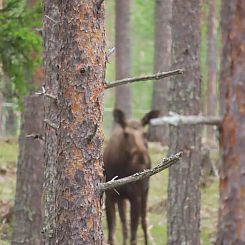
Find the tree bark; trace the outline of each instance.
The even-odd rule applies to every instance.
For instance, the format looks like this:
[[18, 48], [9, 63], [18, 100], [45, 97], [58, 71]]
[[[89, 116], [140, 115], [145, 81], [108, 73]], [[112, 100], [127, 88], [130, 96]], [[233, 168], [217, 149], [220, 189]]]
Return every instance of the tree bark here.
[[238, 245], [245, 244], [245, 183], [244, 179], [245, 163], [245, 81], [244, 73], [245, 69], [245, 2], [237, 0], [232, 1], [224, 0], [222, 3], [222, 38], [223, 42], [220, 86], [221, 88], [221, 110], [224, 118], [220, 133], [220, 144], [222, 161], [220, 175], [220, 200], [219, 211], [218, 234], [217, 245]]
[[[56, 177], [58, 164], [57, 159], [58, 142], [57, 141], [57, 133], [58, 132], [45, 123], [45, 141], [44, 150], [45, 160], [43, 206], [43, 226], [44, 244], [47, 245], [55, 244], [55, 217], [56, 213], [55, 202], [55, 190], [57, 183]], [[58, 69], [60, 65], [59, 62], [60, 42], [58, 34], [58, 23], [60, 20], [60, 15], [58, 7], [58, 1], [44, 0], [44, 29], [43, 33], [44, 37], [44, 54], [45, 86], [46, 92], [57, 97], [58, 91]], [[58, 110], [56, 101], [44, 96], [44, 101], [45, 119], [57, 124], [58, 124]]]
[[[216, 90], [217, 82], [217, 55], [218, 55], [216, 42], [217, 32], [216, 6], [216, 1], [210, 0], [209, 1], [209, 10], [207, 24], [208, 22], [207, 44], [208, 45], [207, 54], [207, 80], [206, 103], [206, 112], [207, 116], [213, 116], [217, 115], [217, 88]], [[215, 133], [215, 129], [211, 127], [207, 127], [207, 139], [209, 139], [214, 140]]]
[[[54, 191], [55, 203], [52, 195], [50, 205], [45, 207], [48, 212], [51, 203], [55, 209], [54, 213], [55, 218], [53, 238], [48, 244], [102, 244], [101, 215], [101, 194], [98, 187], [103, 180], [102, 155], [103, 134], [102, 123], [103, 109], [102, 111], [103, 93], [103, 85], [105, 77], [105, 56], [104, 13], [104, 6], [97, 6], [97, 1], [83, 0], [84, 1], [72, 0], [68, 1], [57, 2], [58, 10], [60, 14], [60, 18], [54, 18], [59, 28], [59, 36], [54, 36], [47, 30], [45, 39], [46, 45], [46, 59], [51, 62], [56, 62], [58, 59], [58, 78], [57, 118], [57, 142], [55, 152], [58, 148], [57, 156], [54, 156], [55, 174], [47, 179], [46, 186], [55, 179]], [[48, 49], [52, 45], [49, 34], [51, 35], [55, 44], [59, 43], [58, 53], [52, 54], [55, 60], [50, 59]], [[46, 5], [46, 11], [54, 7], [47, 0]], [[47, 69], [48, 62], [46, 66], [47, 77], [52, 74], [52, 70]], [[51, 141], [51, 135], [47, 134], [48, 139], [46, 144]], [[49, 28], [48, 24], [45, 29]], [[52, 128], [50, 130], [56, 130]]]
[[12, 245], [18, 245], [22, 244], [31, 245], [42, 245], [41, 230], [41, 225], [42, 221], [41, 214], [41, 202], [43, 179], [43, 170], [44, 166], [43, 151], [43, 143], [41, 140], [25, 137], [30, 134], [43, 134], [43, 98], [36, 96], [28, 96], [25, 101], [25, 110], [22, 115], [22, 120], [21, 133], [19, 141], [20, 150], [19, 151], [19, 156], [17, 166], [17, 173], [16, 192], [14, 212], [14, 223], [13, 230]]
[[[200, 148], [201, 142], [199, 126], [182, 126], [176, 127], [170, 126], [170, 153], [182, 150], [184, 154], [179, 166], [171, 166], [169, 173], [168, 200], [168, 245], [187, 245], [193, 244], [197, 245], [200, 244], [200, 192], [199, 188], [200, 174]], [[186, 70], [183, 76], [174, 77], [170, 87], [171, 100], [170, 107], [171, 111], [176, 112], [182, 115], [198, 115], [200, 108], [200, 89], [199, 52], [200, 37], [199, 28], [199, 18], [200, 2], [195, 0], [181, 1], [183, 0], [173, 0], [172, 37], [172, 67], [180, 67]]]
[[[116, 0], [116, 32], [115, 36], [116, 56], [116, 81], [123, 78], [130, 77], [131, 60], [130, 49], [131, 45], [130, 38], [130, 0]], [[130, 89], [128, 85], [124, 85], [116, 88], [116, 95], [115, 108], [123, 110], [126, 114], [129, 119], [132, 113], [131, 108], [131, 93]]]
[[[154, 69], [155, 73], [162, 72], [170, 70], [171, 66], [171, 29], [172, 7], [172, 0], [156, 0], [155, 7], [155, 42], [154, 65]], [[154, 83], [153, 85], [152, 108], [154, 110], [160, 110], [161, 116], [166, 116], [168, 113], [169, 89], [169, 79], [164, 79]], [[155, 141], [159, 141], [165, 144], [168, 144], [169, 130], [167, 126], [150, 126], [149, 131], [149, 140]]]

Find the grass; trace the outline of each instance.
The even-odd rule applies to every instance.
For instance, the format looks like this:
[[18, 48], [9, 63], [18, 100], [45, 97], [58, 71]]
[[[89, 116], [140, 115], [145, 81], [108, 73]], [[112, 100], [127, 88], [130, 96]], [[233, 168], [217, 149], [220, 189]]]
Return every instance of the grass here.
[[[148, 219], [150, 238], [150, 244], [155, 244], [162, 245], [166, 244], [167, 237], [166, 232], [167, 227], [166, 224], [166, 203], [167, 195], [168, 171], [164, 171], [151, 178], [150, 185], [149, 201], [148, 206], [149, 210], [148, 215]], [[16, 161], [18, 149], [17, 142], [15, 139], [8, 142], [0, 141], [0, 168], [1, 172], [0, 177], [0, 201], [1, 199], [0, 217], [2, 217], [13, 204], [15, 191], [16, 165]], [[201, 231], [201, 240], [203, 245], [211, 245], [211, 242], [215, 234], [217, 219], [218, 197], [218, 185], [217, 180], [210, 178], [208, 182], [207, 187], [202, 189]], [[12, 227], [11, 223], [5, 224], [0, 223], [0, 244], [10, 244], [5, 240], [11, 238]], [[150, 152], [153, 166], [157, 164], [162, 157], [163, 148], [157, 145], [150, 144]], [[118, 217], [117, 216], [118, 225], [117, 226], [116, 235], [118, 243], [122, 240], [120, 224]], [[139, 245], [143, 244], [143, 234], [140, 228], [138, 230], [138, 243]], [[103, 229], [106, 237], [107, 235], [105, 215], [103, 212]], [[0, 219], [2, 223], [2, 218], [0, 218]]]

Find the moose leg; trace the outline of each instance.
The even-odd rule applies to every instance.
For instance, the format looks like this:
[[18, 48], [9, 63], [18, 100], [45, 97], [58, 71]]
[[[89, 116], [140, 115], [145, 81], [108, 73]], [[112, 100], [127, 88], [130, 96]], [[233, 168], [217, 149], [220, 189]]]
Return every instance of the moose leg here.
[[105, 200], [106, 208], [107, 225], [108, 227], [108, 242], [110, 245], [114, 245], [114, 238], [116, 221], [115, 206], [115, 201], [113, 199], [108, 196], [106, 196], [106, 202]]
[[131, 206], [130, 214], [131, 218], [131, 245], [136, 245], [137, 243], [137, 230], [139, 221], [140, 213], [140, 209], [141, 205], [139, 197], [137, 197], [130, 200]]
[[127, 226], [126, 211], [126, 201], [125, 199], [122, 199], [118, 200], [118, 205], [119, 213], [122, 225], [123, 235], [123, 245], [126, 245], [127, 244], [128, 234]]
[[144, 195], [142, 197], [141, 215], [141, 221], [142, 227], [144, 234], [145, 245], [148, 245], [148, 240], [147, 225], [146, 215], [147, 211], [147, 197], [148, 193], [144, 193]]

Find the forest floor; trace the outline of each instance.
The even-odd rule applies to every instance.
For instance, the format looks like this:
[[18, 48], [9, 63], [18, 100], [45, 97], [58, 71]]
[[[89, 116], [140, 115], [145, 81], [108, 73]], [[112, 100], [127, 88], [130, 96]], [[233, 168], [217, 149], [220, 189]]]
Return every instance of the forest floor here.
[[[18, 151], [17, 139], [2, 139], [0, 142], [0, 245], [9, 245], [10, 243], [12, 228], [12, 218], [15, 191], [16, 173], [16, 162]], [[168, 170], [151, 177], [148, 210], [148, 218], [149, 236], [150, 244], [155, 245], [166, 245], [166, 202], [167, 196]], [[206, 245], [212, 244], [215, 239], [218, 214], [218, 181], [214, 176], [209, 176], [205, 182], [206, 186], [201, 189], [202, 198], [201, 205], [201, 244]], [[163, 153], [167, 150], [157, 144], [150, 144], [150, 152], [153, 166], [159, 163], [159, 160], [163, 157]], [[117, 224], [116, 235], [118, 243], [116, 244], [121, 244], [121, 230], [117, 214]], [[144, 244], [142, 230], [139, 226], [138, 233], [138, 245]], [[103, 211], [103, 228], [105, 236], [107, 236], [105, 214]], [[218, 155], [217, 151], [211, 154], [212, 158], [216, 159]]]

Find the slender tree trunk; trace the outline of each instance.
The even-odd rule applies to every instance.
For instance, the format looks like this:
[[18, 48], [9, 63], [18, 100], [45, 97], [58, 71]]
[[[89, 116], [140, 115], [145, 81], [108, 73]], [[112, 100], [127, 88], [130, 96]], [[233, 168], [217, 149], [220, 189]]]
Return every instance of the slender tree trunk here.
[[[54, 191], [55, 201], [55, 224], [53, 236], [53, 240], [48, 244], [102, 244], [101, 217], [101, 195], [97, 185], [103, 180], [102, 155], [103, 133], [102, 124], [102, 118], [103, 86], [105, 71], [105, 47], [104, 24], [104, 7], [96, 5], [98, 1], [85, 0], [81, 1], [70, 0], [66, 1], [58, 2], [58, 9], [60, 13], [60, 17], [53, 20], [58, 21], [59, 31], [59, 36], [52, 36], [53, 40], [55, 44], [60, 43], [57, 56], [51, 52], [58, 66], [58, 90], [57, 113], [58, 117], [56, 133], [57, 133], [57, 143], [55, 152], [58, 148], [57, 157], [54, 157], [54, 168], [58, 172], [46, 180], [46, 185], [51, 184], [55, 177], [55, 187]], [[49, 33], [49, 25], [45, 26], [46, 32], [45, 39], [46, 59], [50, 60], [48, 50], [53, 44], [47, 38], [54, 34]], [[47, 13], [48, 9], [54, 7], [47, 1], [45, 7]], [[48, 206], [46, 204], [46, 211], [49, 212], [50, 205], [54, 204], [52, 196], [52, 200]], [[45, 76], [52, 75], [52, 70], [47, 69], [47, 62], [46, 64], [46, 72], [51, 72]], [[52, 226], [48, 223], [45, 228]], [[48, 138], [46, 144], [52, 140]], [[46, 137], [52, 137], [48, 133]], [[49, 154], [48, 148], [45, 154]]]
[[[116, 53], [116, 80], [131, 76], [130, 75], [131, 61], [130, 49], [131, 45], [130, 38], [130, 0], [116, 0], [116, 35], [115, 39]], [[130, 117], [132, 112], [131, 109], [131, 94], [130, 89], [128, 85], [124, 85], [116, 88], [116, 96], [115, 107], [122, 110], [126, 113], [127, 117]]]
[[[206, 103], [206, 114], [209, 116], [215, 116], [217, 113], [217, 93], [216, 89], [217, 83], [217, 57], [218, 55], [216, 42], [217, 32], [216, 6], [216, 1], [212, 0], [209, 0], [209, 11], [207, 23], [208, 23], [207, 44], [208, 44], [207, 55], [207, 70], [208, 68], [207, 77], [207, 82]], [[209, 127], [207, 129], [207, 139], [214, 139], [215, 132], [215, 128]]]
[[19, 145], [20, 147], [17, 168], [17, 173], [16, 192], [14, 212], [14, 223], [13, 230], [12, 245], [18, 245], [22, 244], [29, 245], [42, 245], [41, 232], [41, 200], [43, 180], [43, 169], [44, 165], [43, 152], [43, 142], [40, 140], [25, 136], [32, 134], [42, 134], [43, 130], [43, 101], [41, 97], [35, 96], [28, 96], [25, 101], [25, 110], [22, 115], [22, 120], [21, 133], [19, 141]]
[[244, 74], [245, 68], [245, 2], [237, 0], [232, 1], [224, 0], [222, 3], [222, 34], [223, 46], [220, 83], [221, 91], [221, 107], [224, 118], [220, 134], [220, 144], [222, 160], [220, 178], [220, 201], [217, 245], [240, 245], [245, 244], [245, 179], [244, 177], [245, 165], [245, 78]]
[[[154, 63], [154, 67], [155, 73], [162, 72], [170, 70], [171, 66], [171, 23], [172, 13], [172, 0], [156, 0], [155, 9], [155, 46]], [[154, 82], [153, 86], [152, 109], [156, 110], [160, 110], [162, 116], [166, 116], [168, 113], [169, 89], [169, 79], [165, 79], [157, 82]], [[168, 144], [168, 140], [169, 134], [168, 126], [150, 126], [149, 135], [149, 139], [155, 141], [160, 141], [165, 144]]]
[[[176, 127], [170, 126], [170, 153], [182, 150], [184, 155], [179, 164], [170, 168], [169, 175], [168, 198], [168, 245], [188, 245], [193, 244], [197, 245], [200, 244], [200, 192], [199, 188], [200, 174], [200, 145], [201, 141], [200, 134], [200, 130], [198, 126], [182, 126]], [[200, 107], [200, 87], [199, 54], [200, 35], [199, 30], [199, 9], [200, 11], [199, 1], [193, 0], [184, 1], [180, 0], [173, 0], [172, 43], [172, 59], [173, 69], [180, 68], [186, 69], [184, 75], [174, 77], [170, 87], [170, 92], [172, 100], [170, 106], [171, 111], [177, 112], [182, 115], [198, 115]]]
[[[55, 216], [56, 212], [55, 203], [55, 190], [57, 183], [56, 179], [58, 163], [57, 162], [57, 148], [58, 150], [57, 134], [56, 130], [45, 124], [45, 140], [44, 151], [45, 159], [44, 182], [43, 207], [43, 226], [44, 244], [48, 245], [55, 244]], [[45, 80], [45, 88], [48, 93], [56, 97], [58, 94], [58, 69], [60, 65], [59, 63], [60, 41], [58, 35], [59, 28], [58, 23], [60, 20], [60, 15], [58, 7], [58, 1], [44, 0], [44, 58]], [[45, 119], [55, 124], [58, 124], [58, 115], [57, 102], [45, 96], [44, 102], [45, 110]]]

